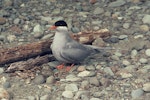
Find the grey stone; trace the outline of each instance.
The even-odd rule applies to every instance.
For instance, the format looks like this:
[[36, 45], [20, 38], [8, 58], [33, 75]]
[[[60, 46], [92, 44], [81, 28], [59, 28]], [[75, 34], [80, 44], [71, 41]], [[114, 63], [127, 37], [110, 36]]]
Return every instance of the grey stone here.
[[95, 9], [93, 13], [94, 14], [100, 14], [104, 13], [104, 9], [99, 7], [95, 8]]
[[118, 38], [121, 40], [128, 38], [128, 36], [126, 35], [120, 35]]
[[125, 0], [116, 0], [118, 1], [111, 2], [109, 5], [109, 7], [117, 7], [122, 6], [127, 3], [126, 2]]
[[140, 63], [145, 64], [149, 61], [145, 58], [141, 58], [139, 59]]
[[89, 82], [91, 85], [98, 86], [100, 85], [100, 83], [96, 77], [90, 77]]
[[55, 79], [54, 76], [50, 76], [46, 79], [46, 83], [50, 84], [54, 83]]
[[45, 80], [44, 76], [40, 75], [38, 75], [38, 77], [37, 75], [33, 81], [35, 84], [42, 84], [46, 81]]
[[141, 89], [135, 89], [137, 90], [132, 90], [131, 94], [132, 98], [138, 98], [144, 94], [144, 91]]
[[80, 32], [79, 28], [75, 27], [72, 27], [71, 30], [73, 33], [77, 33]]
[[51, 100], [51, 99], [50, 95], [43, 95], [45, 96], [41, 96], [40, 99], [41, 100]]
[[150, 49], [146, 49], [145, 52], [146, 56], [150, 57]]
[[150, 24], [150, 15], [145, 15], [142, 20], [144, 24], [145, 23]]
[[14, 19], [13, 23], [15, 24], [19, 24], [21, 20], [19, 18], [15, 18], [17, 19]]
[[6, 88], [10, 88], [11, 86], [10, 82], [7, 82], [7, 81], [3, 83], [3, 87]]
[[104, 72], [112, 76], [114, 76], [114, 74], [111, 69], [110, 67], [106, 67], [105, 69], [104, 67]]
[[71, 98], [69, 99], [73, 98], [73, 94], [72, 91], [65, 91], [62, 93], [62, 97], [63, 96], [66, 98]]
[[74, 92], [78, 91], [78, 87], [77, 84], [72, 84], [74, 83], [70, 84], [67, 84], [65, 87], [66, 92], [67, 91], [71, 91]]

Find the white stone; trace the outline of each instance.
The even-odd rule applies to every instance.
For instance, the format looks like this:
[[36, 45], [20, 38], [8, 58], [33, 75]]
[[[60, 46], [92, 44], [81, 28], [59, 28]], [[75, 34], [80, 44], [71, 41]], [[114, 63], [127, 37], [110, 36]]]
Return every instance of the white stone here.
[[145, 53], [149, 58], [150, 56], [150, 49], [147, 49], [145, 52]]
[[63, 96], [66, 98], [71, 98], [69, 99], [73, 98], [73, 94], [72, 91], [65, 91], [62, 93], [62, 97]]
[[147, 92], [150, 92], [150, 82], [148, 83], [143, 84], [143, 90]]
[[84, 71], [79, 73], [78, 76], [81, 77], [85, 77], [89, 75], [90, 73], [90, 71], [85, 71], [87, 70]]

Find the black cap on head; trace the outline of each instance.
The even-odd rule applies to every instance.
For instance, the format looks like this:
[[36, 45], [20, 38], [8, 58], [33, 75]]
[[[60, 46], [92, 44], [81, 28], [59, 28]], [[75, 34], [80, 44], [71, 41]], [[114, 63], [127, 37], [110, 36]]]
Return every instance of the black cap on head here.
[[55, 26], [66, 26], [67, 28], [67, 23], [65, 21], [61, 20], [60, 20], [56, 22], [55, 21]]

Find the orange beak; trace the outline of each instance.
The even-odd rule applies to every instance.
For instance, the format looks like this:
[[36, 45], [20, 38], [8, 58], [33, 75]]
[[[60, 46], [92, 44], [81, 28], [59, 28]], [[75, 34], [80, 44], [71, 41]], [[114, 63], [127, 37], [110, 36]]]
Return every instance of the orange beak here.
[[58, 27], [56, 26], [54, 26], [54, 25], [50, 27], [49, 30], [54, 30]]

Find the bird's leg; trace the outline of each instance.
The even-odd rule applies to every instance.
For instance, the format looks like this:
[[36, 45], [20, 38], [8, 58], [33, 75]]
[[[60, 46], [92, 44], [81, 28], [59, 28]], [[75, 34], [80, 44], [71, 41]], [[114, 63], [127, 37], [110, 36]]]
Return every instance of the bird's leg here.
[[74, 65], [75, 64], [71, 64], [71, 66], [67, 66], [65, 70], [68, 72], [69, 72]]
[[63, 63], [60, 65], [56, 66], [57, 69], [60, 70], [64, 69], [64, 63]]

